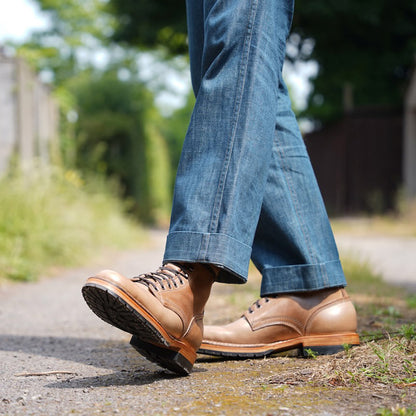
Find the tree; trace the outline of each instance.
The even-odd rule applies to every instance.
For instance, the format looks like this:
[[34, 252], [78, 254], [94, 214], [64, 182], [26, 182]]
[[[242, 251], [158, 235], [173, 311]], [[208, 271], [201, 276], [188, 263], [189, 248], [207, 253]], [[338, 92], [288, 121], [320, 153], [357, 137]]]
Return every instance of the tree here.
[[[153, 95], [140, 80], [137, 58], [139, 53], [136, 47], [123, 48], [111, 42], [115, 19], [108, 11], [108, 2], [100, 0], [38, 0], [42, 9], [50, 14], [52, 24], [50, 29], [35, 33], [29, 41], [17, 47], [18, 53], [26, 58], [38, 72], [51, 83], [61, 105], [61, 138], [65, 148], [70, 148], [71, 162], [85, 172], [99, 172], [118, 181], [125, 196], [131, 201], [130, 207], [142, 220], [149, 221], [163, 219], [169, 212], [171, 196], [170, 192], [170, 169], [166, 142], [160, 132], [161, 117], [154, 105]], [[96, 62], [97, 52], [103, 58], [100, 63]]]
[[295, 52], [290, 59], [315, 59], [319, 65], [318, 75], [313, 81], [314, 90], [310, 96], [305, 114], [316, 119], [326, 121], [339, 115], [343, 109], [343, 93], [351, 89], [355, 106], [401, 106], [410, 73], [415, 64], [416, 44], [416, 2], [405, 0], [336, 0], [314, 1], [298, 0], [294, 21], [294, 30], [290, 40]]
[[[289, 39], [288, 59], [293, 61], [314, 59], [319, 63], [319, 72], [316, 79], [312, 80], [314, 89], [309, 98], [308, 106], [303, 115], [326, 122], [342, 113], [344, 91], [353, 91], [354, 102], [355, 106], [369, 106], [380, 105], [397, 106], [401, 104], [409, 75], [414, 63], [416, 48], [416, 2], [407, 0], [368, 0], [364, 2], [360, 0], [296, 0], [296, 7], [292, 33]], [[132, 44], [138, 44], [153, 47], [162, 45], [174, 53], [185, 51], [185, 0], [110, 0], [114, 11], [118, 17], [119, 25], [115, 32], [115, 39]]]
[[186, 17], [185, 0], [110, 0], [110, 4], [113, 12], [117, 17], [118, 25], [114, 34], [113, 39], [118, 42], [123, 42], [149, 48], [153, 48], [162, 46], [168, 51], [173, 54], [183, 54], [187, 52], [186, 35]]
[[[169, 151], [172, 175], [172, 179], [176, 176], [176, 172], [179, 162], [183, 144], [186, 133], [188, 127], [195, 102], [195, 98], [193, 92], [189, 92], [185, 106], [176, 110], [168, 119], [165, 119], [165, 123], [163, 125], [163, 135], [165, 136]], [[172, 180], [171, 186], [172, 192], [174, 187], [174, 181]]]
[[[76, 99], [79, 117], [77, 125], [77, 163], [82, 169], [103, 173], [111, 177], [116, 177], [124, 186], [126, 193], [134, 196], [138, 199], [145, 200], [146, 194], [145, 184], [146, 168], [144, 157], [144, 116], [147, 106], [152, 103], [144, 86], [136, 82], [122, 82], [112, 72], [99, 77], [83, 77], [71, 87]], [[140, 169], [135, 168], [140, 165]]]

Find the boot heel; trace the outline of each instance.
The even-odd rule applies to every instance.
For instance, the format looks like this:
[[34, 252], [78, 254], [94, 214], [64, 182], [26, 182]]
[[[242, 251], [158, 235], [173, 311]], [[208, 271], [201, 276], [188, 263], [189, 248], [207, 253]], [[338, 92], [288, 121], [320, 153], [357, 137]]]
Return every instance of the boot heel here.
[[194, 364], [187, 359], [178, 351], [159, 346], [141, 340], [136, 336], [134, 334], [129, 343], [142, 355], [149, 360], [159, 365], [160, 366], [183, 376], [188, 375], [191, 371]]
[[303, 346], [301, 349], [301, 355], [306, 358], [310, 358], [311, 354], [322, 355], [331, 355], [339, 352], [345, 350], [344, 345], [334, 345], [330, 346]]

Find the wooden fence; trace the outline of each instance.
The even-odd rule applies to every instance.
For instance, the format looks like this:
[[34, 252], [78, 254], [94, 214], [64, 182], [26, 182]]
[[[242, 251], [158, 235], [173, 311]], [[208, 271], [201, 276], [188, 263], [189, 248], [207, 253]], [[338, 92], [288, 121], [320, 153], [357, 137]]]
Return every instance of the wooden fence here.
[[376, 109], [358, 110], [344, 116], [341, 120], [319, 131], [314, 132], [305, 136], [305, 140], [318, 181], [328, 210], [331, 215], [339, 215], [352, 214], [363, 212], [382, 212], [394, 208], [398, 194], [403, 184], [403, 111], [395, 111]]

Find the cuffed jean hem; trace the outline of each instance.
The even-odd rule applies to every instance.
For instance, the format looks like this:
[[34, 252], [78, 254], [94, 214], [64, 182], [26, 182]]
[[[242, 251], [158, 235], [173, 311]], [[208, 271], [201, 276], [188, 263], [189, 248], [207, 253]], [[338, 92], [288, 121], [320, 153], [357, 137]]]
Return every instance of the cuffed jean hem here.
[[347, 285], [340, 261], [337, 260], [319, 264], [296, 265], [290, 266], [272, 267], [263, 269], [262, 274], [261, 296], [266, 296], [280, 293], [295, 292], [303, 292], [317, 290], [334, 287], [343, 287]]
[[248, 273], [249, 261], [251, 253], [251, 247], [240, 242], [225, 234], [190, 232], [173, 232], [168, 235], [164, 257], [164, 263], [178, 261], [200, 263], [209, 263], [220, 267], [220, 271], [217, 280], [218, 282], [240, 284], [246, 282]]

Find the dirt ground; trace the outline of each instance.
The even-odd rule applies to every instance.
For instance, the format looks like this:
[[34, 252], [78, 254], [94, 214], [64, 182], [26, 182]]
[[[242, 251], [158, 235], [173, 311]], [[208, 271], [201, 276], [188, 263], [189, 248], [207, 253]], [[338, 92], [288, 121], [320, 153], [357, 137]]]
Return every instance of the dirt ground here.
[[[360, 312], [360, 331], [366, 339], [381, 338], [333, 356], [321, 356], [305, 359], [283, 356], [256, 360], [226, 361], [200, 355], [191, 375], [187, 377], [178, 377], [146, 361], [128, 345], [129, 335], [103, 323], [92, 314], [82, 300], [80, 289], [86, 277], [104, 267], [114, 268], [128, 275], [134, 275], [158, 267], [163, 249], [164, 232], [151, 232], [152, 243], [149, 248], [102, 258], [91, 267], [61, 272], [54, 279], [43, 279], [38, 283], [16, 284], [0, 288], [0, 415], [80, 415], [103, 414], [138, 415], [376, 415], [379, 409], [396, 409], [389, 414], [399, 414], [400, 409], [416, 407], [416, 385], [410, 381], [416, 358], [415, 341], [398, 338], [390, 341], [385, 328], [416, 321], [415, 309], [409, 309], [403, 299], [389, 298], [375, 300], [368, 296], [354, 295], [353, 299]], [[216, 285], [206, 310], [206, 323], [224, 322], [236, 317], [258, 297], [258, 276], [253, 275], [249, 284], [237, 288], [224, 285]], [[378, 311], [390, 311], [392, 316], [384, 314]]]

